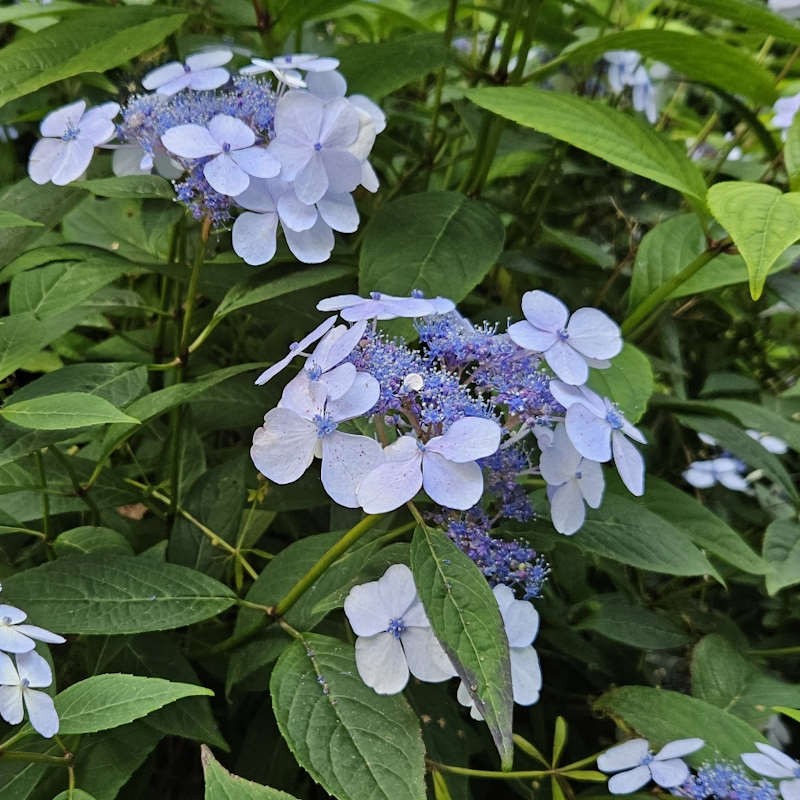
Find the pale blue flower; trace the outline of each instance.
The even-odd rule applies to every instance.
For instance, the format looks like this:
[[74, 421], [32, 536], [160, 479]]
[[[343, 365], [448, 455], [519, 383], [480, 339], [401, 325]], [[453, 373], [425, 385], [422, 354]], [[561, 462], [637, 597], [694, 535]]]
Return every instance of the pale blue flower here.
[[50, 738], [58, 732], [59, 722], [52, 698], [47, 694], [36, 689], [47, 687], [52, 683], [52, 673], [47, 661], [34, 651], [16, 654], [16, 668], [9, 656], [0, 652], [0, 717], [10, 724], [14, 725], [22, 722], [26, 709], [31, 726], [43, 737]]
[[30, 154], [28, 168], [29, 176], [36, 184], [44, 184], [51, 181], [56, 185], [65, 185], [79, 178], [89, 166], [95, 147], [109, 141], [115, 133], [115, 126], [112, 121], [121, 108], [112, 101], [86, 111], [86, 101], [80, 100], [49, 113], [40, 123], [40, 132], [44, 138], [37, 142]]
[[169, 129], [161, 137], [161, 142], [168, 151], [182, 158], [191, 160], [215, 156], [203, 165], [203, 175], [214, 190], [229, 196], [237, 196], [248, 188], [251, 177], [268, 178], [276, 176], [280, 170], [280, 165], [266, 148], [256, 145], [256, 136], [252, 129], [237, 118], [224, 114], [217, 114], [204, 126], [193, 124], [180, 125]]
[[[533, 646], [539, 627], [539, 615], [531, 602], [523, 600], [517, 600], [512, 589], [504, 585], [497, 585], [492, 589], [500, 610], [509, 647], [513, 701], [520, 705], [527, 706], [535, 704], [539, 699], [542, 683], [542, 676], [538, 656]], [[477, 708], [463, 680], [458, 687], [457, 696], [459, 703], [470, 708], [470, 714], [473, 719], [480, 720], [484, 717]]]
[[649, 742], [645, 739], [633, 739], [613, 747], [597, 758], [597, 765], [600, 770], [607, 773], [618, 773], [609, 778], [608, 789], [613, 794], [628, 794], [636, 791], [647, 784], [651, 779], [660, 787], [670, 789], [680, 786], [689, 776], [689, 768], [681, 758], [704, 747], [704, 740], [697, 738], [688, 738], [669, 742], [654, 756], [649, 748]]
[[433, 437], [424, 443], [410, 435], [403, 435], [383, 450], [384, 462], [366, 475], [357, 488], [358, 504], [368, 513], [382, 513], [393, 510], [408, 502], [423, 488], [433, 501], [444, 507], [465, 510], [477, 504], [483, 492], [483, 475], [477, 460], [491, 455], [498, 449], [501, 436], [500, 426], [492, 420], [474, 417], [466, 417], [454, 422], [443, 435]]
[[353, 587], [344, 601], [344, 611], [356, 636], [355, 651], [356, 666], [364, 683], [380, 695], [396, 694], [404, 689], [411, 674], [420, 680], [428, 682], [440, 682], [456, 675], [455, 669], [433, 632], [418, 595], [411, 570], [403, 564], [396, 564], [389, 567], [379, 580]]
[[775, 115], [773, 118], [773, 126], [781, 130], [784, 139], [793, 122], [795, 116], [800, 108], [800, 92], [790, 97], [780, 98], [774, 103], [773, 108]]
[[27, 616], [25, 612], [11, 605], [0, 604], [0, 651], [11, 653], [21, 653], [28, 652], [34, 649], [36, 640], [52, 644], [60, 644], [66, 641], [63, 637], [40, 627], [28, 624], [23, 624]]
[[576, 387], [557, 381], [551, 381], [550, 388], [555, 399], [567, 409], [565, 420], [566, 433], [578, 452], [585, 458], [602, 463], [613, 459], [623, 482], [632, 494], [640, 497], [644, 492], [644, 465], [642, 457], [627, 437], [644, 444], [646, 440], [640, 431], [629, 423], [619, 409], [609, 400], [600, 396], [586, 387]]
[[741, 756], [742, 761], [751, 769], [760, 774], [770, 778], [781, 779], [779, 787], [783, 800], [800, 800], [800, 762], [785, 755], [782, 751], [768, 744], [754, 743], [760, 753], [746, 753]]
[[618, 93], [623, 91], [625, 87], [632, 87], [632, 102], [634, 109], [645, 114], [648, 120], [653, 124], [657, 121], [657, 113], [656, 92], [647, 69], [642, 65], [642, 57], [637, 51], [623, 50], [605, 52], [603, 58], [608, 64], [607, 76], [612, 90]]
[[[543, 447], [539, 465], [541, 474], [547, 484], [547, 493], [551, 508], [551, 521], [558, 532], [567, 535], [575, 533], [585, 522], [585, 504], [592, 508], [598, 508], [602, 501], [604, 482], [602, 468], [599, 463], [583, 457], [577, 450], [569, 439], [565, 427], [562, 423], [555, 428], [550, 446]], [[542, 438], [537, 436], [541, 448]]]
[[148, 90], [156, 90], [158, 94], [171, 95], [187, 88], [197, 91], [214, 89], [224, 85], [229, 79], [230, 73], [221, 66], [233, 59], [233, 53], [226, 47], [190, 55], [184, 64], [179, 62], [169, 62], [148, 73], [142, 80], [142, 86]]
[[440, 297], [429, 299], [419, 296], [399, 297], [374, 291], [369, 298], [363, 298], [357, 295], [339, 295], [321, 300], [316, 306], [319, 311], [338, 311], [343, 319], [351, 322], [366, 319], [385, 320], [399, 318], [418, 318], [436, 314], [446, 314], [456, 306], [449, 299]]
[[745, 432], [748, 436], [758, 442], [765, 449], [769, 452], [775, 454], [782, 455], [788, 452], [789, 446], [787, 442], [780, 438], [769, 434], [752, 429], [747, 429]]
[[688, 468], [682, 474], [684, 480], [695, 488], [702, 489], [710, 488], [718, 483], [727, 488], [734, 491], [747, 491], [749, 484], [743, 476], [747, 469], [746, 465], [738, 459], [728, 456], [722, 456], [714, 459], [695, 461], [690, 463]]
[[280, 81], [293, 88], [306, 85], [301, 76], [301, 72], [323, 73], [335, 70], [339, 64], [338, 59], [330, 57], [320, 57], [315, 54], [299, 53], [301, 54], [289, 54], [271, 59], [251, 58], [251, 65], [244, 67], [240, 70], [241, 74], [254, 75], [270, 72]]
[[580, 308], [570, 316], [567, 308], [558, 298], [539, 290], [524, 293], [522, 300], [522, 310], [526, 320], [509, 325], [508, 333], [512, 340], [522, 348], [544, 355], [545, 360], [557, 376], [566, 383], [577, 385], [584, 384], [588, 377], [588, 368], [615, 356], [622, 350], [622, 343], [619, 328], [606, 314], [594, 308]]

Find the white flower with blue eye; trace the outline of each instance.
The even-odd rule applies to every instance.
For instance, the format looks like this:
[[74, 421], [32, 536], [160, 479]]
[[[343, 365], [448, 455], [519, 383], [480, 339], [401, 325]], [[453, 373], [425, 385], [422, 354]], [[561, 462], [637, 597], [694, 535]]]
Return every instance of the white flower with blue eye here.
[[[538, 701], [542, 685], [542, 677], [538, 656], [532, 644], [538, 632], [539, 624], [539, 615], [531, 602], [516, 599], [513, 590], [505, 585], [497, 585], [492, 589], [499, 607], [509, 647], [513, 699], [515, 703], [525, 706], [533, 705]], [[457, 698], [461, 705], [470, 707], [470, 714], [474, 720], [484, 719], [463, 681], [458, 686]]]
[[203, 174], [211, 187], [222, 194], [230, 196], [240, 195], [249, 187], [251, 177], [268, 178], [276, 176], [280, 170], [280, 165], [265, 147], [255, 145], [256, 137], [252, 129], [239, 119], [225, 114], [218, 114], [211, 119], [206, 126], [191, 124], [180, 125], [169, 129], [161, 137], [161, 142], [168, 151], [182, 158], [191, 160], [215, 156], [203, 166]]
[[358, 672], [365, 684], [381, 695], [396, 694], [404, 689], [411, 674], [423, 682], [440, 682], [457, 675], [450, 660], [436, 638], [418, 596], [411, 570], [405, 565], [397, 564], [388, 568], [379, 580], [353, 587], [344, 602], [344, 611], [356, 636], [355, 655]]
[[86, 111], [86, 101], [80, 100], [49, 113], [41, 122], [40, 131], [43, 137], [34, 147], [29, 158], [28, 170], [31, 180], [38, 184], [44, 184], [51, 181], [56, 185], [65, 185], [78, 179], [88, 168], [96, 146], [103, 144], [111, 139], [115, 132], [115, 125], [112, 120], [119, 112], [120, 106], [112, 101]]
[[315, 308], [322, 311], [338, 311], [342, 319], [350, 322], [369, 319], [386, 320], [398, 318], [415, 318], [438, 314], [445, 314], [456, 308], [452, 300], [440, 297], [428, 299], [420, 296], [400, 297], [374, 291], [369, 298], [363, 298], [357, 295], [338, 295], [320, 301]]
[[768, 744], [754, 743], [760, 753], [746, 753], [741, 755], [742, 761], [751, 769], [760, 774], [770, 778], [782, 779], [779, 784], [780, 791], [784, 800], [800, 800], [800, 762], [785, 755], [782, 751]]
[[564, 425], [558, 425], [554, 431], [550, 445], [543, 448], [539, 439], [542, 452], [539, 465], [541, 474], [547, 485], [547, 493], [551, 508], [551, 521], [558, 532], [567, 535], [575, 533], [585, 522], [585, 504], [592, 508], [598, 508], [602, 501], [604, 482], [602, 468], [599, 463], [585, 458], [575, 448], [569, 439]]
[[695, 461], [690, 463], [688, 468], [682, 474], [685, 481], [695, 488], [702, 489], [710, 488], [718, 483], [727, 488], [734, 491], [745, 491], [750, 487], [744, 475], [748, 468], [741, 460], [728, 456], [723, 456], [718, 458], [702, 461]]
[[188, 56], [185, 63], [169, 62], [148, 73], [142, 80], [142, 86], [148, 90], [156, 90], [158, 94], [172, 95], [186, 88], [197, 91], [214, 89], [224, 85], [229, 79], [230, 73], [222, 67], [234, 57], [230, 49], [220, 48]]
[[681, 758], [700, 749], [706, 743], [700, 738], [691, 738], [676, 740], [668, 743], [655, 755], [649, 750], [649, 742], [645, 739], [633, 739], [613, 747], [597, 758], [597, 765], [600, 770], [607, 773], [618, 773], [609, 778], [608, 789], [613, 794], [626, 794], [634, 792], [647, 784], [651, 779], [662, 788], [670, 789], [681, 785], [689, 776], [689, 768]]
[[543, 354], [545, 360], [558, 378], [568, 384], [581, 385], [588, 379], [588, 366], [609, 366], [605, 361], [617, 355], [623, 349], [619, 328], [606, 314], [594, 308], [580, 308], [570, 316], [567, 307], [554, 296], [539, 290], [524, 293], [522, 300], [522, 310], [526, 319], [508, 326], [508, 334], [515, 343], [524, 349]]
[[382, 513], [393, 510], [408, 502], [423, 488], [433, 501], [447, 508], [466, 510], [478, 502], [483, 492], [483, 475], [477, 459], [488, 457], [497, 451], [501, 436], [500, 426], [493, 420], [474, 417], [465, 417], [454, 422], [443, 435], [433, 437], [424, 443], [409, 435], [401, 436], [383, 450], [384, 462], [367, 474], [357, 487], [358, 504], [368, 513]]
[[0, 651], [11, 653], [24, 653], [33, 650], [35, 646], [35, 640], [53, 644], [60, 644], [66, 641], [63, 637], [40, 627], [28, 624], [23, 624], [27, 616], [25, 612], [11, 605], [0, 604]]
[[59, 722], [52, 698], [47, 694], [36, 689], [47, 687], [52, 683], [52, 673], [47, 661], [35, 651], [16, 654], [16, 668], [8, 655], [0, 652], [0, 717], [13, 726], [21, 722], [26, 709], [32, 727], [45, 738], [50, 738], [58, 732]]
[[613, 458], [622, 481], [632, 494], [640, 497], [644, 492], [644, 463], [641, 455], [626, 437], [646, 445], [646, 439], [639, 430], [629, 423], [619, 409], [609, 400], [600, 396], [586, 387], [578, 387], [551, 380], [550, 389], [554, 398], [567, 409], [565, 419], [566, 433], [578, 452], [589, 460], [603, 463]]
[[289, 54], [271, 59], [251, 58], [251, 64], [240, 69], [240, 73], [246, 75], [256, 75], [270, 72], [281, 82], [292, 88], [304, 87], [306, 85], [301, 76], [301, 72], [323, 73], [335, 70], [339, 64], [338, 59], [330, 57], [320, 57], [315, 54], [299, 53], [301, 54]]

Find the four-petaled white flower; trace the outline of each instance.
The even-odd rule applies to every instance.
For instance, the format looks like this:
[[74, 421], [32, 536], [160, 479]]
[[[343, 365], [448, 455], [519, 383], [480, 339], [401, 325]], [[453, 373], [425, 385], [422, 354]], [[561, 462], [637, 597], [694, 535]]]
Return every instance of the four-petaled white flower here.
[[396, 509], [411, 499], [423, 488], [431, 499], [444, 507], [465, 510], [477, 504], [483, 492], [483, 475], [477, 459], [488, 457], [497, 451], [501, 436], [500, 426], [493, 420], [474, 417], [465, 417], [454, 422], [443, 435], [433, 437], [424, 443], [409, 435], [402, 436], [383, 450], [384, 462], [367, 474], [357, 487], [358, 504], [368, 513], [382, 513]]
[[597, 765], [600, 770], [607, 773], [617, 772], [609, 779], [608, 788], [612, 794], [625, 794], [632, 793], [648, 783], [651, 779], [662, 788], [670, 789], [681, 785], [689, 776], [689, 768], [681, 758], [692, 753], [704, 746], [704, 740], [697, 738], [691, 738], [676, 740], [668, 743], [654, 756], [649, 748], [649, 743], [646, 739], [636, 738], [613, 747], [597, 758]]
[[702, 489], [710, 488], [718, 483], [727, 488], [734, 491], [746, 491], [749, 485], [743, 474], [747, 469], [746, 465], [737, 458], [723, 456], [714, 459], [691, 462], [686, 470], [682, 474], [684, 480], [695, 488]]
[[[538, 701], [542, 683], [542, 677], [538, 656], [532, 644], [538, 632], [539, 624], [539, 615], [531, 602], [516, 599], [512, 589], [505, 585], [497, 585], [492, 589], [499, 606], [509, 647], [513, 699], [515, 703], [526, 706], [534, 704]], [[470, 715], [476, 720], [484, 719], [463, 681], [458, 686], [457, 699], [462, 705], [470, 707]]]
[[579, 385], [585, 383], [588, 377], [588, 366], [608, 366], [604, 361], [618, 354], [623, 347], [618, 326], [605, 313], [593, 308], [580, 308], [570, 316], [567, 307], [559, 300], [546, 292], [535, 290], [524, 294], [522, 300], [522, 310], [526, 320], [512, 324], [508, 329], [508, 334], [516, 344], [528, 350], [543, 354], [546, 361], [558, 378], [568, 384]]
[[172, 95], [186, 88], [197, 91], [215, 89], [225, 84], [230, 76], [228, 70], [221, 67], [233, 58], [233, 53], [229, 49], [222, 48], [190, 55], [184, 64], [179, 62], [169, 62], [149, 72], [142, 80], [142, 86], [148, 90], [156, 90], [158, 94]]
[[800, 800], [800, 762], [787, 756], [777, 748], [767, 744], [755, 743], [755, 747], [761, 752], [757, 753], [746, 753], [741, 756], [742, 760], [749, 768], [766, 777], [782, 779], [779, 784], [780, 791], [784, 800]]
[[259, 375], [255, 382], [256, 385], [264, 385], [276, 375], [282, 371], [294, 358], [300, 355], [307, 355], [304, 351], [312, 344], [318, 341], [329, 331], [333, 328], [336, 320], [336, 316], [330, 316], [302, 339], [290, 345], [288, 354], [272, 365], [266, 370]]
[[447, 298], [438, 297], [429, 299], [421, 297], [399, 297], [378, 292], [372, 292], [369, 298], [363, 298], [357, 295], [339, 295], [321, 300], [316, 306], [319, 311], [338, 311], [343, 320], [353, 322], [359, 320], [373, 319], [384, 320], [399, 318], [412, 318], [447, 313], [455, 309], [455, 304]]
[[269, 60], [254, 57], [251, 64], [240, 69], [240, 74], [255, 75], [270, 72], [280, 81], [293, 88], [306, 85], [299, 75], [303, 71], [315, 73], [332, 71], [338, 67], [339, 63], [338, 59], [331, 57], [320, 57], [315, 54], [298, 53], [280, 56]]
[[554, 398], [566, 408], [565, 427], [570, 440], [580, 454], [589, 460], [603, 463], [613, 458], [621, 479], [632, 494], [640, 497], [644, 491], [644, 463], [641, 455], [626, 437], [627, 436], [645, 445], [646, 440], [640, 431], [628, 422], [618, 408], [609, 400], [600, 396], [586, 387], [578, 387], [557, 381], [551, 381], [550, 388]]
[[255, 144], [256, 137], [252, 129], [239, 119], [223, 114], [218, 114], [211, 119], [206, 126], [191, 124], [180, 125], [169, 129], [161, 137], [162, 144], [170, 152], [184, 159], [196, 159], [215, 156], [203, 166], [203, 174], [211, 187], [222, 194], [235, 197], [245, 191], [250, 183], [250, 177], [268, 178], [276, 176], [280, 170], [280, 165], [267, 149]]
[[553, 433], [552, 440], [549, 446], [543, 448], [539, 439], [541, 449], [540, 472], [547, 484], [547, 493], [551, 508], [551, 519], [556, 531], [566, 535], [574, 534], [582, 525], [585, 519], [585, 504], [592, 508], [598, 508], [601, 504], [604, 488], [604, 478], [600, 464], [582, 456], [570, 441], [564, 425], [558, 425]]
[[47, 694], [36, 689], [49, 686], [52, 681], [52, 673], [46, 660], [35, 651], [16, 654], [16, 669], [9, 655], [0, 652], [0, 716], [11, 725], [21, 723], [26, 709], [32, 727], [46, 739], [55, 735], [59, 728], [59, 721], [52, 698]]
[[30, 178], [37, 184], [44, 184], [51, 181], [56, 185], [65, 185], [79, 178], [89, 166], [95, 147], [109, 141], [115, 133], [115, 126], [112, 120], [119, 112], [120, 106], [112, 101], [86, 111], [86, 101], [80, 100], [49, 113], [41, 122], [40, 131], [43, 137], [36, 144], [30, 154], [28, 168]]
[[66, 641], [63, 637], [40, 627], [28, 624], [22, 624], [27, 616], [25, 612], [11, 605], [0, 604], [0, 651], [11, 653], [25, 653], [34, 649], [36, 640], [52, 644], [60, 644]]
[[365, 684], [380, 694], [395, 694], [403, 690], [409, 680], [409, 673], [425, 682], [440, 682], [457, 675], [450, 660], [436, 638], [418, 596], [411, 570], [403, 564], [397, 564], [388, 568], [379, 580], [353, 587], [344, 602], [344, 611], [356, 636], [355, 655], [358, 672]]

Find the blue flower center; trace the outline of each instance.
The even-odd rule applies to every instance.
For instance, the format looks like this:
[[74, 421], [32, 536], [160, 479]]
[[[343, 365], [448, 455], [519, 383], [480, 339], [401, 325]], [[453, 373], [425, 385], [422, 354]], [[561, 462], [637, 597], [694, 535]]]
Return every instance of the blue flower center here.
[[800, 766], [799, 766], [794, 770], [793, 775], [796, 778], [800, 778]]
[[310, 380], [315, 381], [319, 380], [323, 372], [322, 368], [315, 362], [306, 367], [306, 372]]
[[653, 755], [652, 755], [648, 753], [642, 760], [640, 763], [645, 766], [649, 765], [653, 760]]
[[417, 289], [413, 289], [411, 292], [411, 297], [417, 299], [424, 299], [424, 294], [422, 290]]
[[576, 471], [575, 476], [576, 479], [579, 480], [582, 478], [582, 472], [580, 471]]
[[314, 150], [318, 152], [321, 151], [322, 147], [322, 145], [319, 141], [314, 144]]
[[316, 426], [317, 434], [318, 438], [322, 438], [333, 433], [337, 429], [338, 425], [327, 413], [322, 415], [315, 415], [313, 421]]
[[374, 292], [370, 292], [370, 298], [374, 300], [380, 300], [382, 295], [378, 292], [372, 291]]
[[396, 638], [399, 639], [402, 634], [406, 631], [407, 627], [402, 618], [394, 618], [389, 621], [386, 631]]
[[225, 142], [223, 143], [222, 144], [222, 152], [227, 154], [228, 153], [229, 153], [231, 149], [231, 145], [229, 143]]
[[556, 332], [558, 336], [561, 341], [565, 341], [569, 339], [569, 334], [566, 329], [560, 329]]
[[20, 686], [24, 689], [29, 687], [30, 683], [29, 679], [27, 678], [22, 678], [20, 682]]
[[614, 409], [608, 409], [606, 416], [606, 421], [610, 424], [613, 429], [617, 430], [623, 428], [623, 419], [620, 413]]
[[293, 61], [293, 57], [290, 55], [286, 55], [284, 58], [284, 59], [287, 64], [291, 64]]
[[75, 140], [78, 136], [80, 132], [79, 128], [75, 127], [70, 123], [68, 123], [67, 127], [62, 137], [62, 141], [70, 141]]
[[185, 73], [190, 73], [191, 71], [191, 67], [185, 64], [183, 67]]

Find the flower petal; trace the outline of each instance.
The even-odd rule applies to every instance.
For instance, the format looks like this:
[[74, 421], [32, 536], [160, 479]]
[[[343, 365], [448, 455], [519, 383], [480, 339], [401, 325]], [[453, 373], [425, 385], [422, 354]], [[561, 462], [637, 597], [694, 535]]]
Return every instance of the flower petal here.
[[532, 705], [538, 701], [542, 685], [542, 673], [537, 653], [532, 646], [517, 648], [510, 648], [511, 675], [513, 699], [515, 703], [525, 706]]
[[573, 313], [567, 326], [567, 331], [569, 335], [569, 342], [573, 348], [586, 357], [598, 359], [609, 359], [619, 354], [622, 348], [622, 341], [619, 328], [615, 322], [603, 312], [593, 308], [580, 308]]
[[664, 760], [653, 760], [650, 765], [651, 774], [654, 782], [663, 788], [672, 788], [681, 785], [689, 776], [689, 769], [685, 762], [679, 758]]
[[591, 460], [603, 463], [611, 459], [611, 426], [605, 419], [601, 419], [584, 406], [580, 404], [574, 404], [567, 411], [565, 419], [566, 430], [571, 442], [582, 456]]
[[52, 683], [52, 671], [47, 661], [40, 655], [34, 651], [30, 651], [16, 655], [17, 669], [21, 680], [27, 680], [29, 685], [34, 688], [40, 688], [48, 686]]
[[3, 652], [0, 652], [0, 685], [17, 685], [20, 680], [18, 673], [9, 655]]
[[624, 484], [633, 495], [641, 497], [644, 493], [644, 462], [642, 456], [633, 444], [620, 431], [614, 430], [611, 435], [613, 458], [619, 474]]
[[59, 635], [37, 626], [26, 624], [16, 626], [17, 630], [25, 635], [37, 640], [52, 644], [58, 644], [65, 643], [66, 639]]
[[346, 233], [351, 233], [357, 230], [359, 222], [359, 214], [352, 196], [348, 193], [334, 194], [329, 192], [317, 202], [317, 208], [322, 218], [333, 230]]
[[191, 55], [186, 58], [186, 65], [193, 71], [205, 70], [221, 66], [229, 62], [233, 57], [233, 52], [227, 48], [217, 48], [215, 49], [202, 51]]
[[[342, 325], [337, 326], [331, 330], [329, 334], [321, 340], [309, 358], [309, 362], [315, 363], [325, 372], [343, 361], [352, 351], [364, 335], [367, 325], [366, 321], [361, 321], [349, 327]], [[338, 298], [329, 298], [318, 303], [317, 308], [323, 311], [322, 306], [328, 307], [331, 303], [336, 306], [342, 300]]]
[[800, 779], [793, 779], [795, 780], [781, 781], [779, 785], [780, 790], [783, 800], [800, 800]]
[[113, 119], [120, 111], [120, 105], [114, 102], [108, 102], [93, 108], [86, 112], [80, 121], [80, 138], [89, 140], [94, 145], [99, 145], [105, 143], [114, 136], [116, 129]]
[[411, 674], [422, 681], [435, 683], [443, 681], [456, 676], [456, 672], [448, 656], [430, 628], [414, 627], [409, 627], [401, 634], [400, 638]]
[[233, 151], [230, 155], [234, 162], [250, 176], [262, 178], [273, 178], [279, 174], [281, 167], [280, 163], [264, 146], [255, 146]]
[[363, 477], [383, 462], [382, 448], [378, 442], [370, 437], [336, 431], [322, 439], [322, 453], [321, 480], [327, 494], [338, 504], [348, 508], [359, 508], [356, 490]]
[[[415, 496], [422, 487], [421, 454], [417, 449], [415, 442], [412, 438], [413, 450], [410, 454], [406, 453], [403, 460], [393, 459], [381, 465], [364, 477], [357, 489], [357, 497], [363, 510], [368, 513], [383, 513], [396, 509]], [[402, 437], [392, 445], [384, 449], [384, 458], [388, 456], [387, 451], [399, 443], [412, 437]]]
[[330, 400], [327, 405], [327, 410], [333, 420], [337, 422], [353, 419], [367, 413], [376, 403], [380, 394], [380, 386], [377, 380], [367, 372], [357, 372], [352, 384], [348, 390], [340, 397], [334, 400]]
[[587, 505], [591, 508], [597, 509], [601, 505], [604, 489], [604, 480], [602, 467], [598, 463], [584, 458], [579, 465], [580, 476], [578, 483], [580, 490]]
[[646, 739], [636, 738], [612, 747], [597, 758], [597, 767], [604, 772], [614, 772], [638, 766], [648, 753], [649, 743]]
[[257, 429], [254, 434], [250, 455], [257, 469], [268, 478], [279, 484], [286, 484], [297, 480], [312, 463], [317, 441], [316, 426], [311, 422], [304, 419], [290, 409], [276, 408], [266, 413], [264, 426]]
[[320, 152], [312, 151], [310, 156], [305, 165], [296, 175], [294, 179], [294, 189], [299, 200], [306, 204], [314, 204], [328, 191], [329, 183], [325, 164]]
[[194, 124], [177, 125], [169, 129], [161, 136], [161, 142], [167, 150], [181, 157], [194, 159], [222, 153], [222, 147], [205, 127]]
[[24, 716], [24, 711], [22, 693], [22, 688], [18, 685], [5, 685], [0, 687], [0, 717], [10, 724], [13, 725], [20, 723]]
[[271, 260], [276, 251], [276, 236], [278, 217], [276, 213], [269, 212], [261, 214], [250, 212], [245, 212], [238, 217], [234, 223], [232, 236], [233, 250], [249, 265], [261, 265]]
[[565, 535], [572, 535], [581, 528], [585, 520], [585, 508], [582, 494], [576, 480], [572, 479], [557, 487], [548, 488], [548, 497], [551, 508], [551, 520], [553, 525], [558, 532]]
[[552, 295], [540, 290], [534, 290], [525, 293], [522, 298], [521, 307], [525, 318], [535, 327], [541, 330], [556, 333], [565, 327], [569, 314], [568, 310], [564, 303]]
[[396, 694], [403, 690], [408, 682], [409, 672], [404, 652], [399, 639], [388, 633], [379, 633], [373, 636], [357, 638], [355, 646], [355, 657], [357, 669], [364, 683], [379, 694], [386, 695]]
[[496, 452], [500, 444], [501, 428], [494, 420], [476, 417], [465, 417], [455, 421], [442, 436], [432, 438], [426, 446], [427, 451], [439, 454], [450, 461], [458, 463], [465, 463], [489, 456]]
[[217, 114], [208, 122], [207, 127], [210, 134], [219, 145], [228, 144], [231, 150], [239, 150], [251, 147], [255, 142], [255, 134], [250, 127], [240, 120], [232, 116], [224, 114]]
[[294, 192], [287, 192], [278, 199], [277, 208], [282, 224], [294, 231], [304, 231], [309, 229], [316, 223], [318, 216], [317, 208], [312, 204], [307, 204], [300, 201]]
[[[501, 607], [501, 613], [508, 642], [510, 648], [524, 648], [532, 644], [537, 634], [539, 626], [539, 615], [531, 602], [522, 600], [517, 600], [512, 598], [511, 602]], [[498, 585], [495, 590], [502, 588]]]
[[568, 384], [581, 385], [585, 383], [588, 378], [588, 366], [584, 358], [571, 345], [569, 341], [563, 341], [559, 339], [544, 353], [545, 360], [558, 378]]
[[206, 163], [203, 169], [203, 173], [210, 186], [218, 192], [225, 195], [233, 197], [243, 192], [248, 188], [250, 179], [247, 173], [239, 167], [229, 155], [222, 153]]
[[44, 692], [26, 689], [22, 693], [32, 727], [43, 737], [50, 738], [59, 731], [59, 719], [52, 698]]
[[426, 452], [422, 461], [422, 469], [423, 487], [430, 498], [440, 505], [454, 509], [467, 510], [479, 501], [483, 492], [483, 476], [480, 467], [473, 461], [462, 463], [455, 463], [434, 452]]
[[322, 263], [328, 259], [335, 244], [335, 239], [330, 227], [319, 217], [310, 230], [297, 232], [287, 227], [283, 227], [284, 234], [288, 247], [299, 261], [311, 264]]
[[[191, 73], [187, 75], [187, 86], [193, 90], [198, 91], [205, 91], [215, 89], [220, 87], [227, 83], [230, 77], [230, 73], [225, 68], [214, 68]], [[163, 87], [159, 90], [162, 92], [167, 87]]]
[[324, 113], [320, 131], [319, 140], [325, 148], [345, 148], [354, 142], [358, 134], [360, 125], [359, 118], [359, 112], [343, 97], [332, 100], [325, 105]]
[[88, 167], [94, 153], [94, 147], [91, 142], [79, 138], [65, 143], [63, 154], [63, 159], [57, 168], [52, 178], [53, 185], [63, 186], [81, 177]]
[[69, 128], [76, 128], [79, 122], [83, 116], [86, 108], [86, 102], [83, 100], [78, 100], [53, 111], [46, 115], [42, 120], [40, 124], [40, 132], [42, 136], [47, 137], [61, 138]]
[[386, 631], [393, 614], [384, 607], [382, 594], [380, 590], [379, 581], [372, 581], [367, 583], [352, 587], [344, 602], [344, 612], [354, 633], [359, 637], [370, 636]]
[[[353, 191], [360, 183], [362, 174], [361, 163], [354, 155], [344, 150], [328, 150], [324, 149], [319, 152], [325, 169], [328, 185], [325, 190], [335, 194], [347, 193]], [[322, 198], [324, 194], [316, 199]]]
[[49, 182], [60, 168], [66, 153], [66, 143], [60, 139], [46, 138], [38, 141], [30, 153], [28, 165], [28, 172], [31, 180], [40, 185]]
[[646, 766], [638, 766], [633, 769], [620, 773], [611, 777], [608, 783], [608, 789], [611, 794], [628, 794], [637, 790], [648, 783], [651, 778], [651, 774], [650, 769]]
[[507, 332], [512, 341], [520, 347], [538, 353], [543, 353], [549, 349], [558, 339], [557, 333], [549, 331], [544, 331], [531, 325], [526, 319], [512, 324], [508, 327]]
[[143, 88], [150, 90], [156, 89], [167, 83], [185, 75], [186, 74], [182, 63], [178, 62], [169, 62], [147, 73], [141, 81]]
[[23, 653], [34, 649], [35, 645], [34, 641], [22, 632], [18, 631], [15, 627], [4, 625], [0, 625], [0, 650], [9, 653]]
[[325, 386], [329, 400], [336, 400], [342, 397], [352, 386], [356, 377], [356, 368], [352, 363], [346, 362], [321, 375], [318, 381]]
[[664, 745], [653, 758], [658, 761], [679, 758], [690, 754], [700, 749], [705, 745], [705, 741], [700, 738], [695, 737], [675, 740]]

